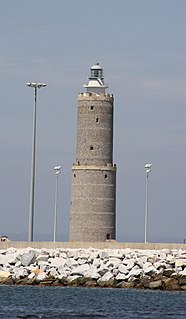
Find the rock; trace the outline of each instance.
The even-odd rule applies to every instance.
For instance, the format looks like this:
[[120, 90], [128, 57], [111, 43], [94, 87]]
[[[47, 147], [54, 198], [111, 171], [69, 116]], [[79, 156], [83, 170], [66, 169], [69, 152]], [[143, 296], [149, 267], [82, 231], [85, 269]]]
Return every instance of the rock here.
[[184, 270], [179, 272], [180, 275], [182, 276], [186, 276], [186, 268], [184, 268]]
[[18, 262], [17, 256], [18, 258], [18, 254], [19, 253], [15, 252], [11, 254], [10, 253], [5, 255], [4, 254], [0, 254], [0, 265], [5, 266], [13, 264], [16, 264], [17, 260]]
[[100, 260], [99, 258], [95, 258], [93, 261], [92, 265], [98, 268], [100, 265], [101, 265]]
[[181, 290], [186, 291], [186, 285], [182, 285], [181, 288]]
[[97, 286], [97, 281], [92, 279], [89, 279], [85, 281], [84, 286], [88, 288], [92, 288]]
[[72, 258], [68, 258], [70, 259], [66, 259], [65, 267], [66, 266], [70, 268], [73, 267], [77, 267], [79, 265], [77, 260], [76, 260]]
[[57, 268], [50, 268], [48, 272], [49, 277], [57, 278], [59, 274], [56, 269]]
[[186, 266], [186, 259], [176, 259], [175, 262], [175, 266], [176, 268], [184, 266], [185, 268]]
[[131, 277], [139, 277], [142, 273], [143, 272], [142, 269], [138, 268], [139, 269], [131, 269], [131, 270], [128, 275]]
[[39, 273], [36, 277], [36, 282], [38, 282], [45, 281], [48, 277], [46, 273], [44, 272]]
[[21, 264], [24, 266], [28, 266], [35, 262], [36, 258], [36, 257], [33, 251], [29, 251], [31, 252], [27, 252], [20, 255], [18, 255], [17, 259], [20, 260]]
[[93, 266], [90, 266], [88, 270], [84, 272], [84, 277], [87, 278], [94, 279], [96, 280], [100, 278], [101, 277], [99, 273], [97, 272], [97, 268]]
[[108, 272], [109, 270], [109, 268], [105, 266], [103, 266], [99, 268], [98, 267], [97, 271], [100, 276], [102, 276]]
[[22, 267], [18, 268], [14, 268], [13, 271], [12, 277], [17, 279], [21, 279], [28, 276], [28, 272], [25, 268], [21, 268]]
[[108, 272], [104, 274], [103, 277], [102, 277], [97, 280], [98, 285], [102, 287], [110, 287], [114, 285], [115, 281], [115, 280], [112, 273], [110, 272]]
[[88, 269], [89, 271], [90, 266], [88, 264], [85, 264], [81, 265], [77, 267], [73, 268], [72, 272], [71, 270], [71, 275], [74, 275], [72, 276], [77, 275], [84, 275], [84, 274]]
[[125, 249], [124, 250], [123, 248], [122, 253], [124, 256], [129, 255], [131, 254], [132, 250], [133, 249], [127, 248]]
[[178, 278], [178, 284], [181, 285], [186, 285], [186, 275], [182, 275], [182, 276]]
[[109, 258], [105, 265], [108, 267], [111, 267], [118, 268], [121, 263], [122, 263], [120, 259], [118, 258], [110, 257], [112, 258]]
[[151, 263], [147, 262], [146, 262], [143, 267], [143, 270], [144, 274], [145, 274], [150, 276], [158, 271], [156, 269]]
[[69, 275], [71, 271], [71, 269], [67, 267], [59, 266], [57, 269], [57, 270], [60, 275], [63, 274]]
[[107, 281], [113, 278], [113, 274], [112, 273], [108, 271], [108, 272], [103, 275], [99, 280], [102, 281]]
[[124, 288], [129, 289], [134, 288], [134, 282], [128, 282], [122, 281], [124, 282], [121, 282], [117, 284], [116, 283], [116, 287], [120, 288]]
[[42, 254], [39, 254], [36, 259], [37, 264], [39, 262], [48, 262], [49, 255], [47, 254], [48, 255], [44, 254], [46, 255]]
[[124, 281], [126, 279], [126, 275], [124, 273], [119, 273], [116, 277], [115, 276], [116, 280], [120, 281]]
[[118, 268], [119, 272], [125, 274], [125, 275], [129, 273], [129, 271], [127, 267], [125, 266], [127, 265], [120, 264]]
[[1, 283], [5, 281], [9, 278], [11, 277], [11, 273], [8, 271], [0, 271], [0, 281]]
[[174, 272], [174, 269], [167, 268], [169, 269], [165, 269], [163, 272], [163, 275], [167, 277], [171, 277]]
[[163, 288], [166, 290], [180, 290], [180, 286], [178, 285], [178, 281], [176, 279], [172, 278], [167, 278], [169, 279], [166, 279], [162, 281], [163, 283]]
[[98, 256], [101, 260], [102, 259], [109, 258], [109, 256], [107, 252], [103, 250], [101, 251], [99, 251]]
[[156, 280], [158, 281], [153, 281], [149, 283], [148, 287], [151, 289], [161, 289], [162, 287], [162, 281], [160, 280]]
[[67, 277], [67, 283], [71, 285], [72, 285], [72, 284], [76, 286], [77, 285], [79, 285], [79, 279], [83, 277], [82, 276], [76, 275], [69, 275], [71, 276]]
[[150, 283], [151, 278], [149, 277], [151, 276], [143, 276], [140, 280], [142, 284], [144, 287], [144, 288], [148, 288]]
[[53, 258], [49, 258], [48, 261], [50, 265], [50, 267], [54, 267], [58, 268], [60, 266], [65, 266], [66, 262], [66, 259], [60, 257], [57, 257]]
[[135, 259], [132, 259], [124, 261], [124, 264], [126, 264], [127, 269], [130, 270], [135, 266], [135, 262], [136, 260]]

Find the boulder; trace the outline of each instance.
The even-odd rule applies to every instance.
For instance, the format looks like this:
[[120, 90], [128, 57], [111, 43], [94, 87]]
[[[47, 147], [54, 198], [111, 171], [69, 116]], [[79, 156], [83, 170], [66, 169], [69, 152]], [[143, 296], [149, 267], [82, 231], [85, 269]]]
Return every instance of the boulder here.
[[73, 275], [78, 275], [83, 276], [86, 271], [89, 270], [90, 266], [88, 264], [84, 264], [82, 265], [81, 265], [72, 269], [71, 274], [71, 275], [75, 276]]
[[137, 269], [131, 269], [128, 275], [131, 277], [138, 277], [142, 274], [143, 270], [139, 268]]
[[47, 275], [44, 271], [40, 273], [36, 276], [36, 282], [46, 281], [45, 280], [49, 277]]
[[28, 273], [27, 269], [23, 268], [19, 267], [21, 268], [14, 268], [12, 273], [12, 277], [17, 279], [21, 279], [28, 276]]
[[153, 281], [149, 283], [148, 288], [153, 289], [161, 289], [162, 287], [162, 281], [160, 280], [155, 280], [157, 281]]
[[186, 275], [182, 275], [182, 276], [178, 278], [178, 284], [182, 286], [182, 285], [186, 285]]
[[144, 274], [151, 276], [153, 274], [157, 272], [156, 268], [149, 262], [146, 262], [143, 267], [143, 270]]
[[115, 276], [116, 280], [120, 281], [124, 281], [126, 279], [126, 275], [123, 273], [118, 273], [116, 277]]
[[66, 259], [64, 258], [59, 257], [55, 257], [53, 258], [49, 258], [48, 260], [50, 267], [54, 267], [58, 268], [60, 266], [65, 266], [66, 262]]
[[100, 259], [102, 259], [109, 258], [109, 257], [108, 253], [104, 250], [100, 250], [102, 251], [99, 251], [98, 255]]
[[115, 280], [112, 273], [110, 272], [106, 272], [108, 273], [105, 273], [102, 277], [97, 280], [98, 285], [102, 287], [112, 287], [114, 285], [115, 281]]
[[170, 277], [171, 277], [174, 272], [174, 269], [170, 268], [166, 268], [168, 269], [164, 269], [163, 272], [163, 276]]
[[28, 266], [34, 263], [36, 259], [36, 257], [33, 251], [31, 251], [18, 255], [17, 259], [20, 260], [21, 264], [24, 266]]
[[180, 290], [180, 286], [178, 284], [178, 280], [174, 278], [167, 278], [169, 279], [164, 279], [163, 282], [163, 288], [166, 290]]
[[11, 273], [8, 271], [0, 271], [0, 282], [2, 282], [2, 281], [11, 277]]
[[0, 265], [5, 266], [9, 265], [13, 264], [12, 265], [16, 264], [17, 260], [18, 262], [17, 256], [18, 258], [18, 253], [16, 252], [12, 253], [11, 255], [11, 253], [7, 254], [3, 255], [5, 254], [0, 254]]
[[129, 271], [126, 265], [120, 264], [118, 268], [119, 272], [125, 274], [125, 275], [129, 273]]
[[186, 259], [176, 259], [175, 262], [175, 266], [176, 268], [180, 267], [184, 267], [182, 266], [186, 267]]
[[96, 280], [100, 278], [101, 277], [99, 273], [97, 272], [97, 268], [93, 266], [90, 266], [88, 270], [84, 272], [84, 277], [87, 278], [94, 279]]
[[36, 258], [36, 262], [38, 263], [39, 262], [48, 262], [49, 255], [47, 254], [39, 254]]
[[97, 271], [98, 273], [101, 277], [109, 271], [109, 268], [105, 266], [102, 266], [98, 268]]

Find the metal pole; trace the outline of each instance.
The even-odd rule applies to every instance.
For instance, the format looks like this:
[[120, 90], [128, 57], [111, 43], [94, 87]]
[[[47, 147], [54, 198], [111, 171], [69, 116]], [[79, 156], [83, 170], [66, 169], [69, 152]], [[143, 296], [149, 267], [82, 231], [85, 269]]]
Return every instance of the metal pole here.
[[29, 217], [29, 224], [28, 237], [28, 241], [33, 241], [33, 231], [34, 213], [34, 205], [35, 187], [35, 163], [36, 145], [36, 116], [37, 98], [37, 86], [35, 86], [34, 89], [34, 102], [33, 121], [33, 127], [32, 146], [32, 154], [31, 171], [31, 175], [30, 194], [30, 198]]
[[55, 193], [55, 205], [54, 220], [54, 238], [53, 240], [55, 243], [56, 239], [56, 234], [57, 218], [57, 208], [58, 192], [58, 174], [56, 174], [56, 178]]
[[144, 242], [147, 243], [147, 235], [148, 219], [148, 171], [146, 174], [146, 196], [145, 211], [145, 238]]

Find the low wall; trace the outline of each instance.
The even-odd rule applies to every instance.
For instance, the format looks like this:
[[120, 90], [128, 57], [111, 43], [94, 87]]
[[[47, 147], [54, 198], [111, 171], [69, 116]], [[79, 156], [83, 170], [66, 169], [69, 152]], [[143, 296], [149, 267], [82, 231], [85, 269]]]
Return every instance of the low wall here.
[[127, 248], [136, 249], [154, 250], [167, 249], [177, 249], [177, 250], [181, 249], [186, 250], [186, 244], [166, 243], [130, 243], [113, 241], [99, 242], [38, 242], [18, 241], [12, 241], [8, 242], [0, 242], [0, 249], [5, 249], [13, 247], [16, 248], [26, 248], [28, 247], [41, 249], [40, 248], [54, 249], [57, 248], [76, 249], [85, 248], [106, 249], [123, 249]]

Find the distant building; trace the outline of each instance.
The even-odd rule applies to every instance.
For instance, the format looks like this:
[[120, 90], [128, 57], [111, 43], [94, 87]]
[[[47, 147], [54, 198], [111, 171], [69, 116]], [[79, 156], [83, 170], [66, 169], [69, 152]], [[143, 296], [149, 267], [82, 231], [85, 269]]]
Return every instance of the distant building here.
[[78, 96], [77, 135], [76, 154], [76, 161], [72, 167], [72, 180], [71, 201], [70, 224], [70, 241], [103, 241], [115, 239], [116, 235], [116, 166], [113, 162], [113, 107], [114, 102], [113, 95], [104, 93], [107, 87], [104, 83], [103, 71], [98, 62], [97, 64], [92, 66], [88, 84], [84, 85], [86, 89], [86, 93], [80, 93]]
[[0, 242], [7, 242], [12, 241], [6, 236], [0, 236]]

